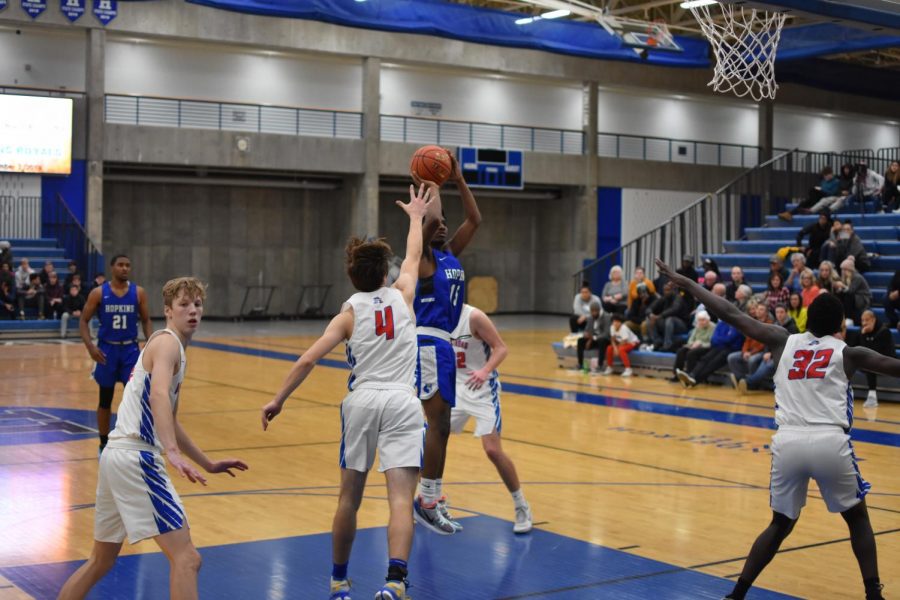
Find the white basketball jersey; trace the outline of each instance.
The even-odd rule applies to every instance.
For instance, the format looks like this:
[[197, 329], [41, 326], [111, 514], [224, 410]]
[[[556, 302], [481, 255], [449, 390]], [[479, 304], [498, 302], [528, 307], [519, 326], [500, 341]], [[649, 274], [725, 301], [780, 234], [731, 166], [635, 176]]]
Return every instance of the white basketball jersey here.
[[414, 320], [401, 292], [394, 288], [385, 287], [372, 292], [357, 292], [344, 303], [342, 311], [352, 307], [354, 315], [353, 333], [346, 345], [347, 362], [352, 371], [347, 386], [351, 391], [365, 384], [375, 388], [382, 386], [408, 386], [411, 390], [414, 385], [417, 356], [417, 341]]
[[[470, 372], [484, 367], [491, 356], [490, 346], [485, 342], [473, 336], [470, 325], [470, 318], [473, 311], [473, 306], [465, 304], [462, 309], [461, 315], [457, 326], [451, 334], [451, 344], [457, 357], [456, 382], [457, 394], [469, 392], [465, 385], [470, 376]], [[490, 374], [488, 383], [495, 381], [499, 375], [496, 369]]]
[[847, 432], [852, 425], [853, 413], [852, 391], [843, 366], [843, 351], [846, 346], [845, 342], [831, 336], [818, 338], [809, 332], [789, 336], [774, 377], [776, 406], [775, 419], [778, 426], [832, 425], [841, 427]]
[[172, 335], [179, 342], [180, 356], [180, 363], [178, 371], [173, 377], [169, 391], [169, 398], [172, 410], [176, 411], [180, 387], [183, 381], [186, 367], [186, 360], [184, 348], [175, 332], [167, 329], [154, 332], [141, 352], [124, 391], [123, 398], [117, 413], [116, 428], [109, 434], [110, 447], [116, 447], [116, 440], [124, 441], [135, 440], [162, 450], [162, 445], [157, 436], [150, 404], [151, 374], [143, 367], [143, 355], [151, 340], [162, 334]]

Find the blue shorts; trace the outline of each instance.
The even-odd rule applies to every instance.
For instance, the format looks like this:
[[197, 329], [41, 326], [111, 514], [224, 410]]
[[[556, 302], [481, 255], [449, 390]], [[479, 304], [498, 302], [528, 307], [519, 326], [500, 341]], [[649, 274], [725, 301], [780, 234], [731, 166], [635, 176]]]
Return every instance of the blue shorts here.
[[418, 344], [418, 355], [416, 369], [416, 382], [417, 394], [420, 400], [428, 400], [439, 391], [443, 400], [452, 407], [455, 406], [456, 362], [456, 355], [450, 343], [442, 339], [420, 334], [417, 338]]
[[140, 349], [137, 343], [122, 345], [110, 344], [99, 340], [98, 347], [106, 357], [106, 364], [95, 363], [92, 376], [100, 387], [114, 387], [116, 382], [127, 383], [140, 354]]

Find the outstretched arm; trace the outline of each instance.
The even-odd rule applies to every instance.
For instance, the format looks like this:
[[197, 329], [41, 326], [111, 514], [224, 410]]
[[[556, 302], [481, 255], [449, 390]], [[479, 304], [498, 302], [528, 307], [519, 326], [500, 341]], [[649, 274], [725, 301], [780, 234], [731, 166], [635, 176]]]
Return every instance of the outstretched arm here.
[[665, 275], [674, 283], [703, 304], [708, 310], [740, 331], [746, 336], [756, 340], [769, 347], [777, 361], [780, 356], [788, 336], [787, 331], [782, 327], [763, 323], [745, 314], [724, 298], [715, 295], [696, 282], [675, 272], [667, 264], [656, 258], [656, 264], [661, 273]]
[[474, 390], [479, 389], [486, 381], [490, 375], [502, 362], [506, 357], [508, 353], [507, 347], [501, 337], [495, 326], [485, 313], [478, 309], [473, 309], [470, 318], [470, 324], [473, 335], [487, 344], [490, 349], [490, 357], [482, 368], [472, 372], [470, 377], [466, 382], [466, 386]]
[[869, 348], [860, 346], [852, 347], [846, 346], [843, 351], [845, 371], [848, 377], [852, 377], [856, 370], [864, 370], [888, 376], [900, 377], [900, 360], [895, 358], [883, 355]]
[[423, 220], [428, 212], [433, 212], [436, 206], [439, 215], [440, 207], [440, 199], [437, 188], [427, 187], [421, 184], [417, 195], [414, 186], [410, 186], [410, 202], [406, 204], [399, 200], [395, 203], [408, 214], [410, 221], [406, 249], [406, 255], [401, 265], [401, 272], [393, 287], [401, 292], [407, 304], [412, 305], [414, 298], [419, 272], [419, 266], [423, 249]]
[[482, 220], [476, 201], [463, 176], [458, 162], [451, 152], [452, 172], [451, 177], [457, 184], [463, 204], [465, 219], [447, 244], [451, 253], [455, 256], [459, 256], [471, 241]]
[[285, 379], [281, 388], [272, 400], [262, 410], [262, 422], [263, 430], [267, 429], [268, 425], [281, 411], [285, 402], [290, 395], [305, 379], [313, 369], [316, 363], [342, 341], [349, 338], [352, 334], [354, 319], [352, 310], [345, 310], [331, 320], [322, 336], [297, 360]]

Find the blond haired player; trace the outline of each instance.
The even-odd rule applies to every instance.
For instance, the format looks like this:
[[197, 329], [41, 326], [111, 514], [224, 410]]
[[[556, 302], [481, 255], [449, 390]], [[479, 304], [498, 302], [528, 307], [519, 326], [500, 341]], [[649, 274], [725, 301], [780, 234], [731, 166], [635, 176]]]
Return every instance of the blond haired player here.
[[348, 299], [322, 335], [294, 365], [277, 394], [262, 410], [262, 423], [264, 430], [281, 411], [288, 397], [307, 377], [317, 362], [342, 341], [346, 342], [346, 354], [351, 373], [348, 383], [349, 392], [341, 403], [340, 494], [332, 531], [333, 566], [329, 596], [331, 600], [349, 600], [351, 596], [348, 565], [356, 529], [356, 517], [377, 448], [386, 481], [390, 511], [388, 530], [389, 565], [385, 584], [375, 595], [376, 600], [407, 600], [407, 565], [413, 537], [412, 503], [423, 452], [424, 418], [421, 405], [414, 391], [417, 345], [413, 305], [423, 245], [422, 226], [427, 211], [433, 220], [440, 215], [440, 202], [436, 191], [420, 186], [418, 195], [410, 185], [410, 203], [396, 202], [410, 217], [406, 254], [399, 277], [391, 288], [386, 285], [392, 249], [382, 240], [366, 241], [352, 237], [347, 246], [347, 273], [358, 292]]
[[189, 600], [198, 598], [197, 579], [201, 558], [193, 544], [183, 506], [167, 474], [162, 452], [175, 472], [193, 482], [205, 485], [206, 480], [186, 458], [190, 458], [209, 473], [227, 473], [234, 477], [231, 469], [246, 470], [248, 465], [237, 459], [211, 460], [193, 442], [176, 419], [180, 389], [186, 369], [185, 346], [189, 344], [201, 321], [206, 288], [197, 278], [183, 277], [168, 281], [163, 289], [167, 327], [152, 334], [139, 356], [125, 390], [118, 414], [116, 426], [100, 459], [95, 518], [95, 544], [90, 558], [66, 582], [59, 594], [59, 600], [82, 599], [113, 566], [126, 536], [132, 544], [152, 537], [170, 561], [170, 599]]
[[475, 419], [474, 435], [481, 438], [483, 448], [512, 496], [515, 510], [515, 523], [513, 529], [515, 533], [526, 533], [532, 529], [532, 513], [522, 491], [514, 463], [502, 448], [501, 439], [502, 419], [500, 401], [501, 386], [497, 368], [507, 356], [507, 348], [495, 326], [484, 312], [464, 303], [458, 325], [451, 335], [451, 343], [457, 358], [456, 365], [456, 403], [451, 412], [451, 431], [459, 434], [471, 417]]

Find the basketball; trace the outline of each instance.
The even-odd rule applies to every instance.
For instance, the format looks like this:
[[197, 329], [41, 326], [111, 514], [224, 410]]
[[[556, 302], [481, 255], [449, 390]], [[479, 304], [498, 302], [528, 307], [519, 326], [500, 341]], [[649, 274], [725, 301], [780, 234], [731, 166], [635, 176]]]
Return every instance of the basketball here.
[[450, 176], [452, 169], [452, 163], [449, 152], [440, 146], [434, 145], [428, 145], [420, 148], [413, 154], [410, 165], [410, 171], [423, 180], [433, 182], [439, 185], [443, 185]]

